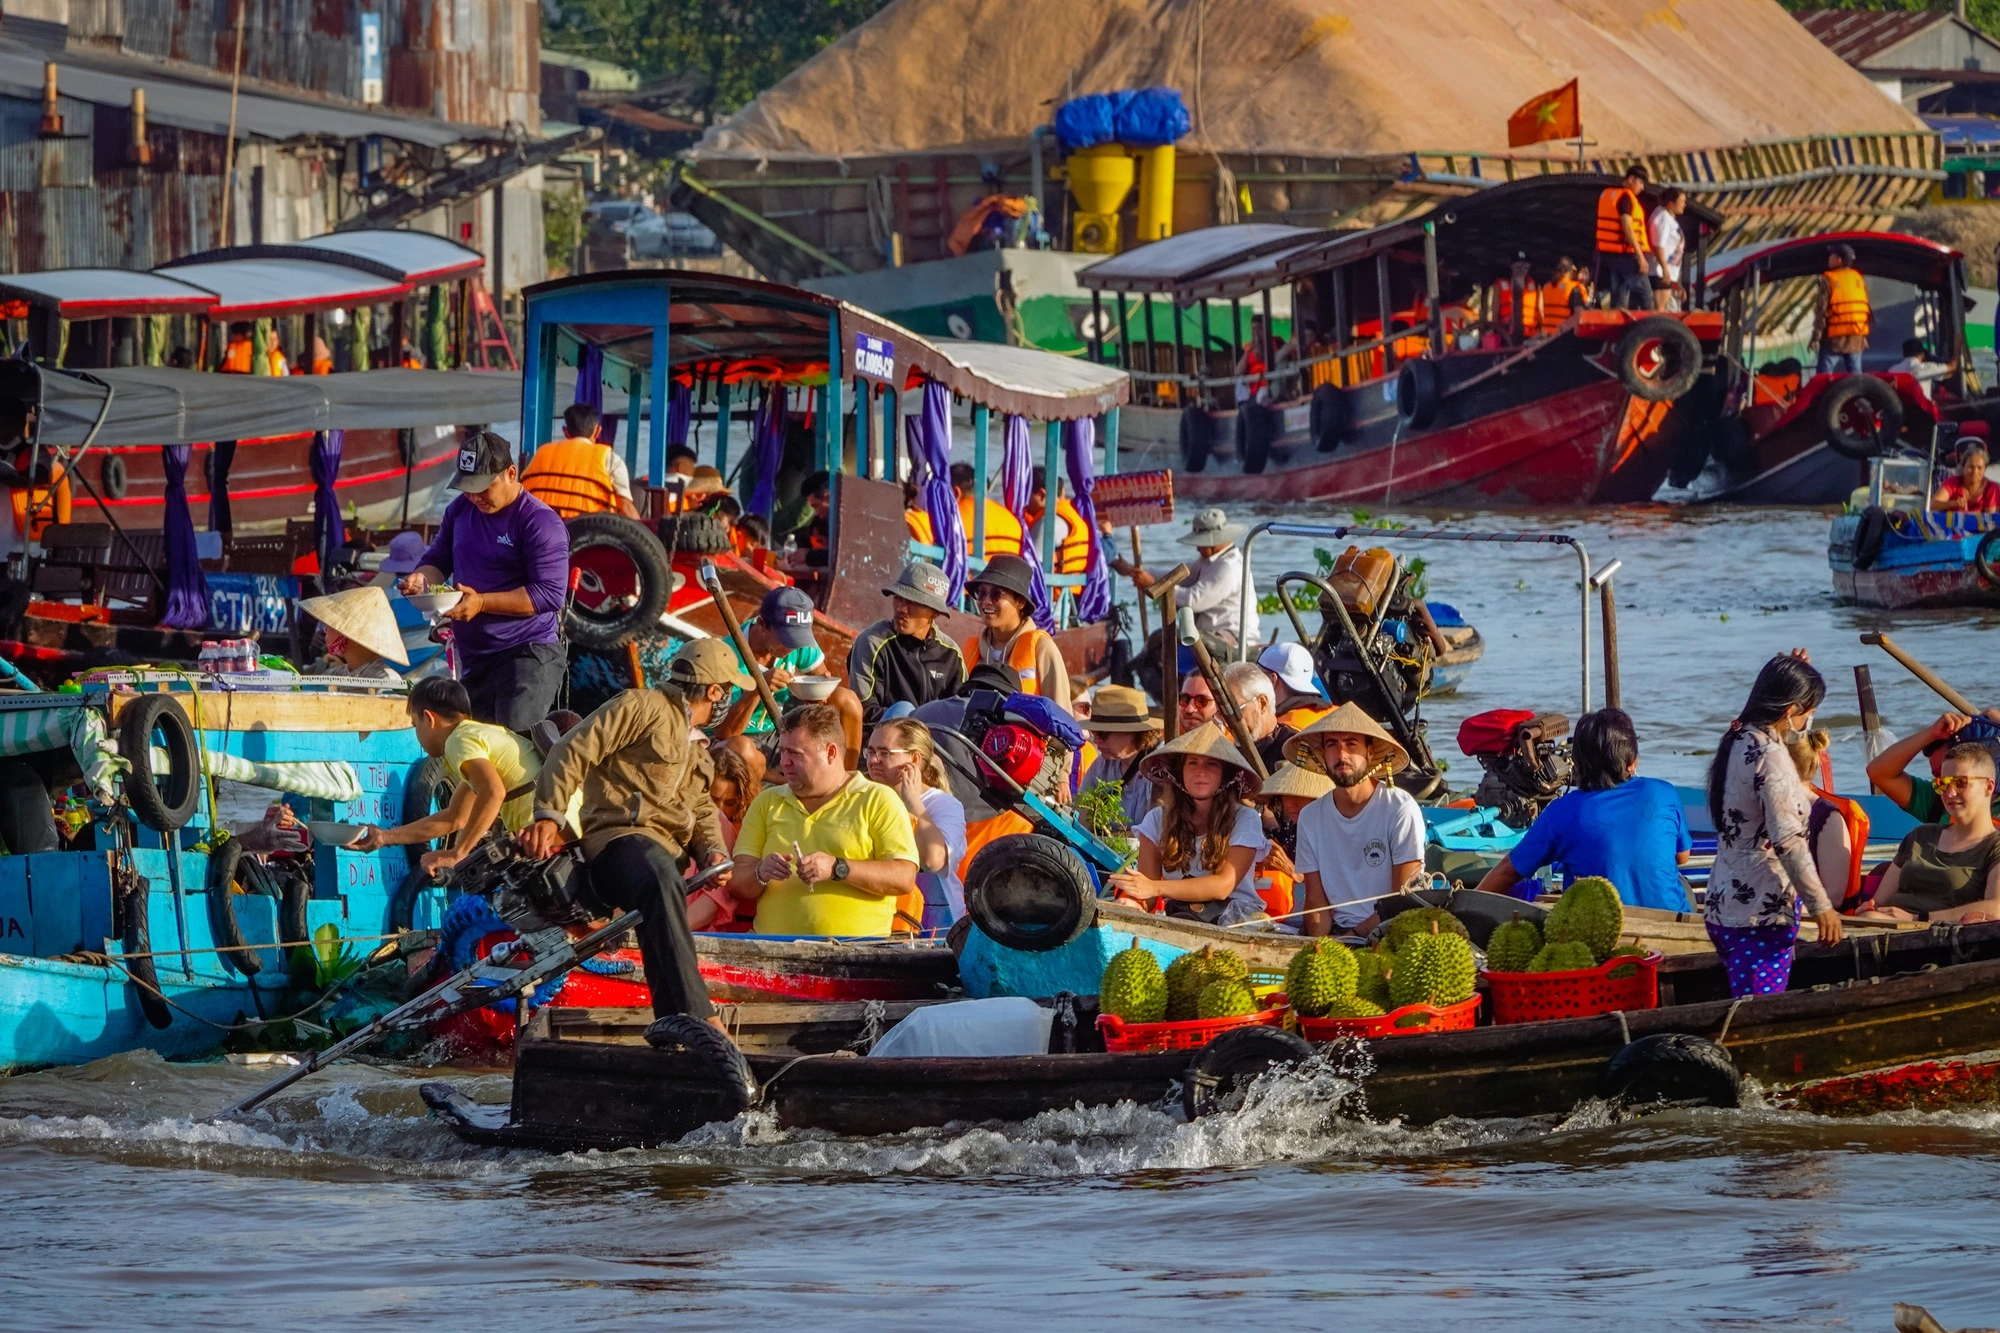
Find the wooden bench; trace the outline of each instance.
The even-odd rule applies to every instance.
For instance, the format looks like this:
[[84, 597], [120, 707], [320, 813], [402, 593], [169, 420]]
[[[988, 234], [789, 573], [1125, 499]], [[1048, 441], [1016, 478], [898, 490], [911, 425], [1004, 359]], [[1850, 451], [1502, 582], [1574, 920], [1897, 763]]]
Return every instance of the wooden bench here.
[[163, 529], [126, 529], [122, 538], [106, 523], [49, 524], [41, 538], [42, 553], [36, 560], [29, 580], [32, 594], [46, 600], [72, 597], [108, 607], [120, 602], [120, 612], [145, 621], [156, 620], [163, 591], [156, 580], [166, 564]]

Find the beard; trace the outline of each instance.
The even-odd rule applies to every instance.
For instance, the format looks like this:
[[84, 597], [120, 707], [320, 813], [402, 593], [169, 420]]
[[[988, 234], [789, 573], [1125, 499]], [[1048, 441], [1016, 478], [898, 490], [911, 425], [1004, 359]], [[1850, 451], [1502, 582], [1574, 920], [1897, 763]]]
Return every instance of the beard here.
[[1371, 770], [1367, 767], [1360, 765], [1339, 764], [1329, 768], [1328, 774], [1335, 787], [1341, 789], [1351, 789], [1367, 779]]

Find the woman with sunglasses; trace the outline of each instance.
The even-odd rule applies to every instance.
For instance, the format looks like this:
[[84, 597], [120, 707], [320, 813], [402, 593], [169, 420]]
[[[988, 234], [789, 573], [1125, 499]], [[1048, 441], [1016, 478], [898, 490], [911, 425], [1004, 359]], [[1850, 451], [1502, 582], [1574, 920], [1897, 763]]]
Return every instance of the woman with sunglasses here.
[[875, 729], [862, 753], [869, 779], [894, 789], [909, 812], [919, 854], [917, 892], [898, 904], [898, 912], [920, 922], [925, 933], [947, 928], [965, 914], [964, 892], [957, 871], [967, 849], [966, 812], [953, 791], [928, 726], [911, 718], [882, 721]]
[[984, 628], [964, 641], [962, 652], [968, 670], [984, 663], [1009, 665], [1019, 676], [1021, 692], [1048, 698], [1067, 713], [1074, 714], [1068, 670], [1053, 637], [1032, 622], [1034, 572], [1028, 561], [1019, 555], [995, 555], [970, 580], [968, 589]]
[[1941, 772], [1932, 782], [1949, 816], [1949, 823], [1921, 825], [1907, 834], [1873, 897], [1861, 908], [1902, 920], [1967, 923], [2000, 919], [2000, 836], [1991, 814], [1997, 768], [1991, 752], [1979, 744], [1960, 744], [1947, 751]]

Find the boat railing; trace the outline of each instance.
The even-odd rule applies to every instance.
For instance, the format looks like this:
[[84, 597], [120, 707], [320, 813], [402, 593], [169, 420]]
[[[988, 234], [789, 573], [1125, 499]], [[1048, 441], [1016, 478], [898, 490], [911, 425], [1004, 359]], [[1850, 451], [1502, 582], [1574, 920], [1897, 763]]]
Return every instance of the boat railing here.
[[[1264, 374], [1272, 382], [1296, 381], [1290, 396], [1300, 396], [1325, 383], [1344, 388], [1378, 380], [1393, 372], [1402, 362], [1422, 356], [1428, 348], [1428, 335], [1422, 327], [1393, 330], [1387, 335], [1331, 349], [1300, 360], [1279, 362]], [[1211, 389], [1236, 389], [1248, 376], [1232, 373], [1219, 376], [1170, 371], [1128, 369], [1127, 374], [1157, 404], [1162, 387], [1172, 387], [1175, 400], [1184, 401], [1189, 394], [1200, 395]]]
[[[1569, 547], [1579, 561], [1581, 713], [1591, 712], [1591, 624], [1592, 566], [1585, 544], [1572, 534], [1540, 531], [1508, 532], [1470, 532], [1459, 530], [1433, 530], [1355, 525], [1317, 525], [1268, 520], [1254, 525], [1244, 539], [1241, 596], [1246, 604], [1254, 605], [1253, 550], [1259, 539], [1268, 532], [1283, 537], [1321, 538], [1336, 541], [1356, 537], [1376, 537], [1398, 541], [1428, 541], [1539, 546], [1562, 546]], [[1238, 646], [1239, 660], [1249, 660], [1250, 646], [1247, 635]]]

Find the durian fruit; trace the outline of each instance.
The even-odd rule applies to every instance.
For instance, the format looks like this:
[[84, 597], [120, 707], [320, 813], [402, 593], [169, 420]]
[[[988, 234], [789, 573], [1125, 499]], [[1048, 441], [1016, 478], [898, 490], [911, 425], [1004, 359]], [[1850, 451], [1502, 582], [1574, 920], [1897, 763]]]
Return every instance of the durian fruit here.
[[1203, 1020], [1243, 1016], [1257, 1012], [1255, 997], [1247, 983], [1231, 978], [1221, 978], [1209, 982], [1200, 993], [1197, 1003], [1197, 1017]]
[[1382, 1006], [1357, 996], [1335, 1002], [1323, 1017], [1333, 1019], [1351, 1019], [1381, 1017], [1387, 1012]]
[[1386, 927], [1382, 938], [1392, 952], [1400, 952], [1410, 937], [1435, 933], [1448, 933], [1467, 938], [1468, 933], [1465, 925], [1449, 912], [1440, 908], [1418, 908], [1404, 911], [1392, 918]]
[[[1170, 963], [1165, 974], [1168, 996], [1166, 1017], [1170, 1021], [1187, 1021], [1197, 1018], [1199, 996], [1206, 984], [1227, 974], [1218, 967], [1226, 968], [1225, 959], [1234, 959], [1241, 964], [1235, 955], [1205, 945], [1201, 950], [1183, 954]], [[1242, 978], [1237, 979], [1247, 980], [1247, 967]]]
[[1355, 995], [1359, 968], [1353, 952], [1337, 941], [1322, 938], [1302, 948], [1295, 956], [1287, 971], [1286, 994], [1292, 1009], [1299, 1014], [1311, 1017], [1322, 1016], [1335, 1001]]
[[1580, 941], [1557, 941], [1545, 945], [1530, 962], [1526, 971], [1534, 972], [1570, 971], [1587, 969], [1596, 965], [1596, 961], [1587, 945]]
[[1167, 1008], [1167, 984], [1156, 957], [1135, 938], [1130, 948], [1115, 954], [1105, 967], [1100, 984], [1100, 1010], [1131, 1023], [1154, 1023], [1164, 1020]]
[[1209, 956], [1209, 964], [1214, 976], [1246, 982], [1250, 979], [1248, 965], [1239, 954], [1227, 949], [1211, 951], [1214, 946], [1205, 946], [1202, 952]]
[[1476, 961], [1470, 941], [1463, 936], [1440, 932], [1410, 937], [1399, 952], [1390, 977], [1390, 994], [1394, 1007], [1422, 1003], [1443, 1007], [1460, 1002], [1473, 995], [1476, 981]]
[[1487, 971], [1509, 973], [1525, 971], [1528, 964], [1543, 946], [1544, 940], [1538, 926], [1533, 921], [1523, 921], [1517, 913], [1512, 920], [1496, 928], [1486, 944]]
[[1588, 946], [1595, 962], [1602, 963], [1616, 946], [1623, 927], [1622, 901], [1616, 888], [1604, 877], [1590, 876], [1571, 882], [1548, 914], [1544, 934], [1546, 942], [1581, 942]]
[[1372, 949], [1358, 951], [1354, 956], [1357, 966], [1356, 997], [1385, 1011], [1390, 999], [1388, 981], [1389, 958], [1383, 953]]
[[[1645, 957], [1650, 951], [1636, 945], [1623, 945], [1613, 949], [1605, 961], [1618, 957]], [[1611, 979], [1626, 979], [1637, 975], [1638, 969], [1635, 964], [1623, 964], [1611, 969], [1606, 975]]]

